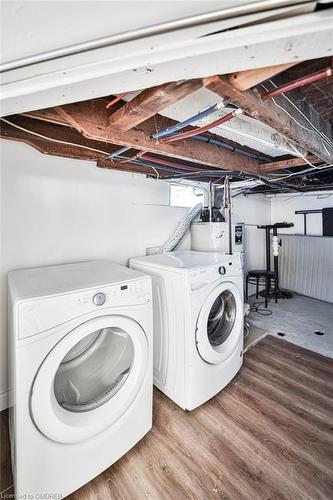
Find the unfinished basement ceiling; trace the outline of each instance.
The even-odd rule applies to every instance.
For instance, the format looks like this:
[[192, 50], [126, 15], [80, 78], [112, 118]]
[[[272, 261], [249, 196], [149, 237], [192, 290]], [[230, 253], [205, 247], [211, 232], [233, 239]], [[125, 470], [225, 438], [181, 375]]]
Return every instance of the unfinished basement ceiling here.
[[[274, 129], [262, 122], [254, 122], [251, 118], [241, 115], [231, 121], [209, 130], [213, 133], [221, 137], [226, 138], [253, 149], [274, 157], [290, 154], [294, 152], [290, 145], [282, 135], [277, 133]], [[205, 88], [201, 88], [192, 94], [186, 97], [177, 103], [170, 106], [162, 110], [160, 114], [177, 121], [182, 121], [206, 108], [215, 104], [219, 101], [216, 94]], [[230, 112], [230, 108], [224, 107], [211, 115], [196, 122], [197, 126], [205, 125], [214, 121]], [[130, 93], [129, 100], [133, 97]]]
[[[74, 99], [65, 105], [74, 89], [79, 97], [83, 88], [77, 79], [69, 94], [67, 86], [59, 103], [57, 71], [62, 63], [68, 64], [68, 56], [32, 65], [32, 60], [12, 61], [4, 70], [4, 104], [6, 111], [2, 120], [2, 137], [28, 143], [43, 153], [96, 161], [98, 167], [117, 170], [132, 171], [166, 179], [184, 178], [221, 183], [227, 173], [233, 181], [246, 180], [247, 192], [301, 192], [311, 189], [328, 189], [332, 187], [333, 141], [331, 118], [332, 59], [327, 57], [314, 58], [314, 54], [322, 55], [332, 50], [333, 30], [329, 20], [333, 13], [333, 8], [319, 9], [316, 2], [271, 2], [269, 10], [266, 2], [256, 2], [258, 10], [253, 9], [236, 17], [226, 17], [190, 28], [198, 35], [198, 31], [227, 22], [229, 29], [223, 32], [234, 42], [239, 31], [253, 38], [249, 60], [253, 59], [252, 66], [242, 60], [245, 67], [233, 73], [208, 73], [210, 57], [216, 50], [201, 60], [200, 71], [204, 77], [175, 79], [156, 86], [148, 85], [143, 89], [129, 92], [127, 78], [117, 93], [109, 92], [87, 100]], [[266, 101], [264, 94], [277, 86], [307, 75], [327, 67], [329, 72], [320, 80]], [[276, 48], [271, 54], [271, 60], [280, 63], [264, 67], [265, 55], [257, 40], [266, 45], [269, 28]], [[54, 74], [44, 75], [48, 84], [43, 84], [37, 93], [33, 88], [40, 79], [40, 70], [53, 63]], [[178, 68], [185, 55], [182, 51], [177, 57], [173, 56], [172, 76], [184, 74]], [[156, 81], [157, 67], [145, 67], [145, 81]], [[48, 103], [57, 102], [57, 106], [49, 106], [45, 109], [27, 108], [30, 103], [45, 102], [46, 95]], [[276, 59], [281, 41], [290, 56]], [[104, 72], [97, 81], [97, 87], [91, 87], [92, 93], [101, 92]], [[304, 44], [310, 60], [298, 63]], [[137, 79], [138, 68], [133, 68], [130, 85], [143, 80]], [[177, 31], [164, 40], [169, 49], [173, 37], [177, 46]], [[117, 68], [126, 62], [126, 51], [118, 56]], [[28, 87], [24, 89], [26, 100], [21, 94], [15, 99], [15, 93], [20, 93], [25, 81]], [[149, 47], [149, 37], [140, 41], [142, 47]], [[234, 59], [239, 64], [236, 48], [233, 43]], [[305, 43], [310, 33], [312, 43], [308, 48]], [[222, 33], [218, 32], [208, 36], [210, 41]], [[291, 39], [288, 30], [292, 24], [294, 33]], [[192, 40], [189, 46], [194, 50], [197, 42]], [[8, 109], [21, 111], [21, 113], [8, 113]], [[244, 45], [242, 50], [249, 51], [250, 45]], [[63, 71], [63, 79], [67, 81], [68, 75]], [[30, 71], [35, 77], [27, 79]], [[201, 117], [193, 119], [199, 112]]]
[[[321, 80], [310, 84], [300, 88], [291, 94], [298, 102], [306, 101], [309, 105], [314, 107], [323, 117], [329, 120], [332, 127], [333, 123], [333, 79], [323, 79]], [[324, 69], [325, 67], [332, 66], [332, 57], [326, 57], [304, 62], [290, 68], [281, 74], [276, 76], [273, 81], [279, 85], [286, 83], [291, 80], [295, 80], [304, 76]]]

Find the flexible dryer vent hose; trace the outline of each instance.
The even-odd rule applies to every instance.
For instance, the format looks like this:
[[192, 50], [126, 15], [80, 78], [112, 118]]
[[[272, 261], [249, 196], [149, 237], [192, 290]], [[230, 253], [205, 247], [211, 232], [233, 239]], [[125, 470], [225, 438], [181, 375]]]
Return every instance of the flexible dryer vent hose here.
[[199, 203], [188, 211], [178, 225], [176, 229], [172, 235], [167, 241], [159, 250], [158, 253], [165, 253], [174, 250], [181, 241], [190, 227], [193, 221], [202, 210], [202, 205], [203, 204]]

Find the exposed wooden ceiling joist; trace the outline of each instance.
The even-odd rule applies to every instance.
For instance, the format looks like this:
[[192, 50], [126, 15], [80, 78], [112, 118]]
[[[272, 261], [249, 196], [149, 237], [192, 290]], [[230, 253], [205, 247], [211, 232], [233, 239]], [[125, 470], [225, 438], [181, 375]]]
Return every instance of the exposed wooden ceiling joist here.
[[[38, 120], [47, 121], [69, 127], [71, 125], [63, 118], [59, 114], [53, 107], [41, 110], [33, 111], [23, 114], [23, 116], [27, 116]], [[168, 128], [178, 123], [178, 121], [171, 119], [160, 114], [156, 114], [153, 119], [149, 119], [145, 122], [144, 127], [145, 133], [148, 135], [152, 135], [158, 130]], [[202, 134], [210, 139], [216, 140], [226, 144], [226, 149], [230, 146], [230, 150], [231, 152], [233, 147], [237, 151], [241, 150], [250, 153], [260, 155], [260, 152], [252, 148], [240, 144], [227, 138], [219, 136], [210, 132], [206, 133]], [[192, 126], [188, 126], [187, 130], [194, 129]]]
[[56, 110], [55, 108], [49, 108], [45, 109], [42, 109], [37, 111], [33, 111], [24, 113], [19, 116], [23, 116], [43, 121], [60, 125], [70, 127], [70, 126], [59, 114]]
[[[45, 121], [46, 112], [42, 114], [44, 120], [39, 120], [21, 115], [17, 115], [9, 119], [13, 126], [3, 120], [0, 132], [0, 137], [7, 139], [26, 143], [43, 154], [90, 161], [96, 161], [96, 165], [101, 168], [145, 174], [154, 174], [164, 175], [173, 169], [167, 168], [172, 166], [180, 172], [201, 172], [206, 168], [205, 165], [192, 164], [181, 162], [167, 162], [166, 166], [162, 165], [163, 161], [156, 157], [148, 156], [143, 159], [148, 165], [142, 165], [134, 163], [130, 160], [125, 162], [116, 161], [106, 157], [117, 150], [118, 146], [113, 145], [99, 141], [87, 139], [74, 129], [69, 127], [65, 128], [57, 126], [49, 122]], [[210, 180], [202, 176], [202, 180]], [[54, 117], [51, 113], [49, 117]]]
[[[17, 128], [8, 123], [1, 121], [1, 129], [0, 133], [2, 138], [26, 143], [44, 154], [86, 160], [97, 160], [103, 158], [108, 154], [112, 154], [116, 147], [111, 145], [89, 140], [73, 129], [60, 127], [44, 121], [38, 121], [22, 115], [14, 115], [13, 117], [9, 117], [8, 120], [15, 125], [22, 128]], [[28, 130], [40, 135], [34, 135], [25, 131]], [[105, 153], [91, 150], [93, 149], [105, 151]], [[45, 136], [48, 139], [45, 139], [39, 136]], [[68, 144], [72, 143], [76, 145]]]
[[233, 87], [241, 91], [247, 90], [268, 79], [279, 73], [284, 71], [289, 68], [299, 63], [297, 62], [293, 62], [289, 63], [283, 64], [273, 66], [265, 67], [242, 71], [230, 74], [228, 77], [229, 82], [233, 85]]
[[[221, 97], [229, 100], [234, 104], [253, 117], [266, 123], [286, 137], [292, 140], [302, 148], [309, 151], [326, 162], [332, 162], [333, 158], [333, 149], [326, 145], [316, 130], [311, 130], [311, 126], [307, 120], [301, 115], [290, 102], [282, 97], [278, 97], [275, 101], [283, 110], [272, 101], [263, 102], [260, 96], [259, 92], [249, 90], [242, 92], [232, 86], [226, 77], [218, 76], [203, 79], [206, 87]], [[310, 109], [305, 102], [302, 108], [302, 113], [309, 119], [311, 123], [315, 122], [317, 129], [320, 123], [319, 130], [323, 131], [332, 142], [333, 138], [332, 131], [329, 124], [312, 108]]]
[[[147, 167], [134, 164], [130, 162], [125, 164], [109, 159], [106, 160], [106, 154], [111, 154], [118, 148], [112, 145], [90, 140], [84, 137], [74, 129], [65, 129], [61, 127], [57, 127], [46, 121], [42, 122], [20, 115], [9, 120], [15, 123], [15, 124], [49, 138], [46, 139], [27, 133], [4, 122], [2, 122], [0, 134], [2, 138], [26, 143], [43, 154], [90, 161], [97, 161], [97, 166], [114, 170], [125, 171], [130, 171], [145, 174], [149, 174], [153, 171]], [[156, 169], [161, 175], [166, 171], [160, 170], [157, 165]], [[65, 144], [70, 142], [76, 145]], [[102, 151], [101, 152], [95, 151], [93, 149]]]
[[194, 80], [184, 80], [171, 82], [144, 90], [130, 101], [112, 114], [109, 120], [110, 125], [116, 130], [121, 131], [128, 131], [156, 114], [161, 110], [178, 101], [202, 87], [202, 79], [196, 79]]
[[87, 138], [145, 151], [152, 153], [164, 155], [186, 161], [204, 164], [210, 167], [229, 170], [236, 170], [255, 173], [258, 172], [259, 164], [256, 160], [223, 149], [217, 146], [192, 140], [181, 140], [171, 144], [160, 143], [156, 140], [150, 138], [144, 123], [140, 125], [140, 129], [132, 129], [126, 132], [119, 132], [109, 125], [108, 120], [108, 113], [105, 109], [104, 104], [99, 101], [85, 102], [73, 104], [55, 108], [62, 118]]
[[284, 160], [269, 163], [265, 163], [261, 165], [262, 169], [266, 172], [295, 167], [306, 165], [308, 164], [307, 161], [313, 164], [323, 163], [321, 162], [323, 161], [314, 155], [308, 155], [305, 160], [302, 158], [295, 158]]
[[[43, 110], [35, 111], [21, 115], [15, 116], [15, 122], [26, 127], [44, 135], [65, 141], [73, 142], [99, 149], [112, 153], [116, 151], [119, 147], [103, 141], [95, 141], [90, 139], [86, 139], [82, 134], [71, 128], [71, 125], [53, 108]], [[133, 163], [120, 164], [109, 159], [105, 160], [105, 155], [92, 152], [91, 151], [69, 146], [64, 148], [63, 144], [59, 147], [53, 143], [47, 144], [47, 140], [42, 140], [21, 131], [18, 132], [10, 127], [4, 126], [2, 136], [27, 143], [34, 147], [44, 154], [48, 154], [88, 160], [100, 160], [99, 166], [105, 168], [135, 171], [142, 173], [151, 173], [151, 169], [146, 169], [135, 164], [135, 169], [132, 168]], [[258, 171], [263, 173], [266, 172], [305, 165], [307, 161], [301, 158], [294, 158], [275, 162], [261, 164]], [[313, 163], [320, 163], [323, 161], [311, 154], [307, 160]], [[160, 117], [163, 122], [163, 126], [168, 126], [175, 123], [171, 120]], [[182, 164], [185, 170], [196, 170], [194, 165], [187, 165], [183, 163], [179, 163], [180, 168]], [[200, 165], [198, 164], [197, 170], [203, 170], [206, 166], [205, 162]], [[66, 126], [66, 130], [62, 131], [59, 127], [52, 126], [52, 124]], [[149, 133], [151, 124], [149, 120], [146, 124]], [[38, 127], [38, 121], [43, 121], [42, 125]]]

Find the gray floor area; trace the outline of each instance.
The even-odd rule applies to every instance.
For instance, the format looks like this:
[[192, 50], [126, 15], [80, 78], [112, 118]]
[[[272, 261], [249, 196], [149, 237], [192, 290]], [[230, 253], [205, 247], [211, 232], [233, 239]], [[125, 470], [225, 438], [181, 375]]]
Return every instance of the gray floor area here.
[[[279, 337], [278, 332], [286, 334], [282, 338], [288, 341], [323, 355], [333, 358], [333, 304], [321, 301], [300, 295], [294, 294], [293, 298], [289, 299], [280, 299], [276, 305], [273, 300], [269, 302], [268, 309], [272, 311], [272, 315], [264, 316], [252, 311], [248, 317], [249, 323], [258, 328], [272, 335]], [[263, 301], [263, 298], [256, 299], [253, 295], [249, 300], [250, 303]], [[319, 331], [324, 333], [324, 335], [316, 335], [314, 331]], [[264, 303], [260, 307], [264, 309]]]

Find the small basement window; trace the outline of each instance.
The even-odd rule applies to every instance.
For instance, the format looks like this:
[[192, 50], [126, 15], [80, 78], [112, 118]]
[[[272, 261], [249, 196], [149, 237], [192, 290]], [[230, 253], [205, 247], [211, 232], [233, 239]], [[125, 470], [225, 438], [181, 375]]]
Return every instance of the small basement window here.
[[187, 185], [180, 185], [170, 184], [170, 206], [187, 207], [192, 207], [201, 202], [204, 203], [204, 189], [198, 187]]

